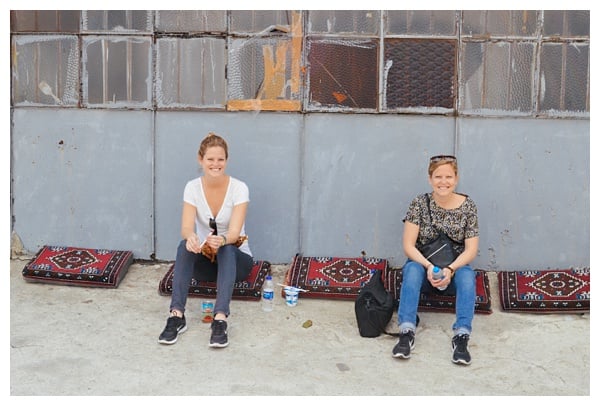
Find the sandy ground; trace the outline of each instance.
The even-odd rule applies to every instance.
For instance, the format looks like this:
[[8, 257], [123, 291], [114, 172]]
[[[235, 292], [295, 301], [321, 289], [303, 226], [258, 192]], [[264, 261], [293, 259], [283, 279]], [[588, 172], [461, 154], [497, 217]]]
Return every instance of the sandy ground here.
[[[353, 302], [302, 298], [296, 307], [288, 307], [277, 293], [275, 310], [270, 313], [262, 312], [259, 302], [233, 301], [229, 324], [230, 346], [223, 349], [208, 348], [209, 325], [201, 323], [201, 299], [189, 298], [187, 314], [188, 329], [172, 347], [158, 344], [157, 339], [165, 324], [170, 297], [158, 295], [158, 283], [171, 264], [167, 263], [133, 264], [117, 289], [73, 287], [27, 282], [20, 275], [27, 259], [10, 261], [10, 395], [185, 395], [294, 396], [453, 395], [484, 396], [582, 396], [573, 402], [584, 403], [590, 399], [590, 315], [547, 315], [507, 313], [499, 309], [496, 274], [489, 274], [494, 314], [475, 316], [470, 348], [474, 360], [469, 367], [452, 364], [450, 345], [453, 313], [422, 313], [412, 358], [404, 361], [390, 356], [396, 339], [391, 337], [363, 338], [358, 335]], [[273, 265], [272, 271], [276, 283], [282, 282], [288, 265]], [[388, 329], [397, 331], [395, 313]], [[306, 320], [312, 320], [311, 328], [302, 327]]]

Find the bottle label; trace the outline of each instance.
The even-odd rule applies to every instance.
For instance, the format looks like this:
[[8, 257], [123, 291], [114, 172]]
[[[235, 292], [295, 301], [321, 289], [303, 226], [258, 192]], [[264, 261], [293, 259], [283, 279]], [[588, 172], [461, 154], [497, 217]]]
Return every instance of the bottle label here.
[[274, 298], [274, 292], [272, 291], [264, 291], [263, 294], [263, 299], [268, 300], [273, 300]]

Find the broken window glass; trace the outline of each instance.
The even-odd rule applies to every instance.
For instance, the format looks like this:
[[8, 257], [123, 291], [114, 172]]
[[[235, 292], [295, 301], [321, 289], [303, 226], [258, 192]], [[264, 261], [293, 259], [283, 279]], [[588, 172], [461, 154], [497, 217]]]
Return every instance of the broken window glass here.
[[225, 70], [226, 62], [225, 38], [159, 38], [157, 42], [157, 93], [156, 98], [158, 107], [179, 107], [183, 108], [192, 107], [205, 107], [224, 108], [226, 100]]
[[143, 37], [112, 36], [107, 37], [88, 36], [83, 39], [83, 100], [85, 105], [91, 107], [138, 107], [147, 108], [151, 107], [151, 91], [152, 87], [151, 66], [151, 38]]
[[20, 36], [14, 35], [12, 39], [12, 88], [13, 102], [14, 106], [39, 105], [50, 105], [75, 106], [78, 102], [79, 76], [79, 53], [78, 40], [76, 36], [53, 36], [49, 35], [41, 36], [37, 35]]
[[[290, 27], [280, 27], [274, 31], [270, 29], [257, 35], [241, 38], [229, 38], [227, 81], [228, 97], [227, 109], [232, 110], [264, 110], [297, 111], [301, 109], [302, 14], [298, 12], [292, 12], [291, 16], [292, 20]], [[260, 28], [262, 24], [254, 27]]]

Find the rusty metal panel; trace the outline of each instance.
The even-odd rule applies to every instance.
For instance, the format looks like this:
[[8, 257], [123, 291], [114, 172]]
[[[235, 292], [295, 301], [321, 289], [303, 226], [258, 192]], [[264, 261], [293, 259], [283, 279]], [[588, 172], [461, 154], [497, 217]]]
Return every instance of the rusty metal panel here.
[[387, 109], [418, 107], [431, 107], [454, 108], [456, 62], [456, 40], [385, 39], [386, 89], [385, 97]]
[[310, 107], [314, 109], [325, 106], [332, 107], [345, 107], [361, 109], [376, 109], [378, 93], [378, 40], [350, 40], [318, 39], [310, 38], [308, 42], [309, 81], [310, 87]]

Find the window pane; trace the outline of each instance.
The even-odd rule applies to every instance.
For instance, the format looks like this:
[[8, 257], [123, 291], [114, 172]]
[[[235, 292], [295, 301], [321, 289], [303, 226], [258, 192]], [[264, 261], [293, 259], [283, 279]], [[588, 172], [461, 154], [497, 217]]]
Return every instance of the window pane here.
[[[292, 98], [289, 87], [285, 84], [290, 78], [291, 55], [289, 51], [291, 39], [280, 37], [278, 38], [258, 38], [233, 40], [231, 45], [229, 62], [228, 93], [230, 99], [288, 99]], [[268, 72], [273, 72], [270, 76]]]
[[156, 11], [156, 26], [158, 31], [167, 32], [226, 32], [226, 19], [227, 15], [225, 10], [212, 11], [200, 10], [201, 11]]
[[14, 36], [12, 39], [13, 55], [15, 55], [12, 68], [13, 72], [12, 79], [13, 101], [14, 105], [76, 105], [78, 100], [79, 76], [79, 51], [77, 38], [65, 36]]
[[225, 40], [220, 38], [195, 38], [191, 39], [169, 38], [157, 40], [157, 106], [162, 107], [224, 107], [225, 101]]
[[461, 93], [460, 104], [462, 112], [484, 112], [488, 114], [500, 114], [508, 112], [529, 113], [533, 112], [533, 81], [535, 45], [531, 43], [507, 42], [497, 42], [495, 43], [466, 43], [464, 47], [461, 81]]
[[589, 112], [589, 79], [588, 75], [589, 65], [589, 46], [580, 44], [563, 44], [549, 43], [542, 46], [541, 58], [540, 97], [540, 111], [558, 111]]
[[87, 10], [82, 12], [83, 26], [83, 31], [109, 31], [132, 32], [151, 32], [152, 28], [152, 11], [140, 10], [127, 11], [123, 10], [113, 11], [105, 11]]
[[[236, 32], [255, 33], [260, 32], [269, 28], [273, 29], [275, 26], [290, 27], [292, 23], [292, 11], [280, 10], [260, 10], [256, 11], [244, 10], [242, 11], [231, 11], [231, 31]], [[283, 32], [288, 32], [286, 27]]]
[[456, 42], [452, 40], [426, 40], [386, 39], [385, 44], [385, 56], [386, 76], [385, 89], [386, 107], [390, 109], [416, 107], [440, 107], [450, 109], [454, 108], [454, 80], [456, 61]]
[[112, 105], [109, 107], [151, 107], [151, 85], [152, 81], [150, 68], [151, 54], [151, 40], [146, 38], [116, 37], [104, 38], [91, 36], [84, 38], [83, 49], [83, 69], [84, 75], [83, 88], [84, 102], [88, 105]]
[[11, 11], [11, 26], [13, 32], [70, 32], [74, 33], [79, 32], [80, 18], [80, 11], [41, 10], [41, 11], [28, 10], [26, 11]]
[[462, 33], [469, 36], [474, 35], [514, 36], [534, 36], [536, 31], [537, 19], [537, 11], [531, 11], [522, 10], [512, 11], [498, 10], [480, 11], [469, 11], [463, 11], [463, 16]]
[[313, 33], [340, 33], [363, 34], [375, 34], [379, 33], [380, 19], [380, 12], [372, 10], [367, 11], [363, 10], [352, 10], [350, 11], [309, 11], [309, 25], [308, 32]]
[[577, 36], [590, 37], [590, 10], [570, 10], [568, 11], [544, 11], [543, 35], [548, 36], [555, 36], [570, 37]]
[[448, 10], [440, 11], [414, 11], [387, 11], [387, 34], [406, 35], [445, 35], [447, 36], [456, 34], [456, 24], [457, 16], [455, 11]]
[[309, 70], [310, 96], [309, 102], [312, 107], [329, 106], [335, 107], [340, 106], [363, 109], [373, 109], [377, 108], [378, 82], [378, 56], [377, 44], [376, 40], [354, 40], [310, 39], [308, 52]]

